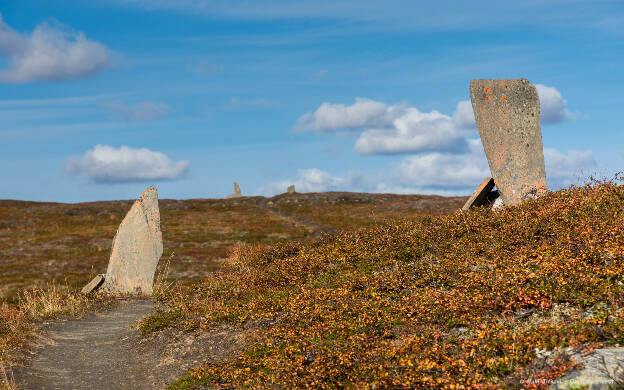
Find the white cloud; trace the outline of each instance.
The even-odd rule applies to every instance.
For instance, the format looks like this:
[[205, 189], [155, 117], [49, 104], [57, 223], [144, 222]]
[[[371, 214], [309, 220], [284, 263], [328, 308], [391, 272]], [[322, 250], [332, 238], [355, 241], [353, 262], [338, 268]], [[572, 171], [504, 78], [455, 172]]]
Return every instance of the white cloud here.
[[485, 177], [489, 176], [489, 167], [479, 140], [470, 140], [466, 152], [461, 154], [431, 153], [406, 157], [399, 164], [388, 167], [379, 173], [372, 173], [350, 172], [343, 176], [336, 176], [328, 172], [314, 168], [299, 170], [294, 180], [274, 182], [259, 189], [255, 193], [266, 195], [273, 195], [285, 192], [289, 185], [294, 184], [298, 192], [346, 191], [385, 193], [407, 193], [457, 195], [469, 194]]
[[354, 104], [347, 106], [340, 104], [322, 103], [318, 109], [313, 113], [308, 113], [300, 117], [295, 125], [295, 129], [302, 131], [317, 131], [321, 132], [332, 131], [342, 129], [357, 129], [365, 127], [381, 127], [390, 126], [395, 118], [401, 115], [404, 110], [405, 106], [387, 106], [383, 103], [363, 98], [356, 98]]
[[[344, 129], [359, 129], [363, 130], [355, 145], [355, 150], [362, 154], [380, 154], [419, 153], [429, 151], [443, 151], [457, 153], [464, 151], [468, 145], [464, 136], [467, 132], [457, 126], [457, 120], [434, 110], [428, 113], [424, 113], [415, 108], [402, 105], [389, 106], [383, 103], [363, 98], [356, 98], [352, 105], [324, 103], [313, 113], [307, 113], [298, 119], [295, 129], [302, 130], [312, 130], [320, 132], [326, 132]], [[462, 110], [458, 115], [465, 115]], [[458, 106], [458, 110], [464, 106]]]
[[540, 118], [542, 124], [552, 124], [562, 122], [570, 119], [574, 119], [574, 115], [569, 112], [566, 107], [567, 101], [562, 96], [560, 92], [554, 87], [549, 87], [542, 84], [535, 84], [539, 96], [540, 104]]
[[38, 25], [30, 35], [20, 34], [9, 27], [2, 19], [0, 14], [0, 54], [7, 57], [9, 67], [0, 71], [0, 81], [8, 83], [22, 83], [32, 81], [45, 81], [66, 80], [80, 78], [97, 72], [112, 65], [112, 51], [100, 43], [88, 40], [82, 32], [75, 32], [57, 22], [44, 22]]
[[297, 171], [297, 178], [291, 181], [283, 181], [271, 183], [255, 191], [256, 194], [269, 195], [273, 195], [286, 192], [288, 187], [289, 186], [294, 184], [297, 191], [300, 192], [320, 192], [338, 190], [346, 184], [347, 180], [344, 178], [335, 177], [328, 173], [315, 168], [310, 169], [302, 169]]
[[309, 169], [301, 169], [297, 171], [297, 175], [295, 179], [288, 181], [282, 181], [270, 183], [254, 191], [254, 194], [270, 196], [286, 192], [288, 187], [294, 184], [297, 192], [303, 193], [308, 192], [345, 191], [375, 192], [375, 178], [370, 175], [365, 175], [359, 172], [355, 171], [348, 172], [344, 177], [335, 176], [327, 172], [314, 168]]
[[120, 122], [147, 122], [159, 120], [164, 118], [172, 112], [171, 108], [166, 104], [155, 102], [142, 102], [137, 104], [109, 103], [102, 104], [102, 106], [110, 110], [111, 118]]
[[458, 102], [456, 109], [453, 115], [453, 120], [456, 126], [460, 128], [469, 129], [476, 129], [476, 123], [472, 106], [471, 102], [468, 100]]
[[461, 154], [431, 153], [407, 157], [401, 162], [391, 175], [390, 184], [398, 187], [424, 189], [428, 192], [434, 190], [455, 191], [461, 193], [468, 193], [486, 177], [490, 175], [489, 167], [480, 140], [470, 140], [467, 152]]
[[546, 148], [544, 151], [545, 165], [548, 185], [550, 189], [557, 189], [567, 187], [572, 184], [583, 184], [596, 169], [597, 165], [593, 152], [589, 150], [585, 151], [569, 151], [565, 154], [554, 149]]
[[[257, 194], [272, 196], [286, 191], [288, 185], [295, 184], [298, 192], [346, 191], [383, 193], [422, 194], [436, 194], [448, 196], [470, 195], [483, 179], [491, 175], [488, 163], [479, 140], [470, 140], [467, 152], [459, 154], [437, 153], [437, 152], [405, 157], [397, 165], [386, 167], [379, 173], [370, 173], [351, 172], [343, 176], [336, 176], [328, 172], [317, 169], [306, 169], [298, 171], [296, 179], [271, 183], [257, 190]], [[557, 190], [573, 184], [582, 184], [597, 166], [592, 151], [570, 151], [563, 153], [553, 149], [544, 149], [548, 185], [550, 190]]]
[[[297, 179], [290, 182], [283, 181], [264, 187], [263, 193], [275, 193], [284, 192], [288, 185], [295, 183], [301, 192], [312, 191], [345, 190], [354, 191], [461, 195], [470, 194], [483, 179], [491, 175], [486, 157], [477, 134], [471, 101], [459, 101], [452, 116], [445, 115], [435, 110], [427, 113], [404, 105], [391, 106], [368, 99], [357, 98], [352, 105], [324, 103], [313, 113], [309, 113], [299, 118], [296, 128], [321, 132], [327, 132], [345, 129], [360, 129], [361, 133], [354, 146], [355, 151], [361, 154], [391, 154], [406, 153], [411, 155], [402, 159], [396, 166], [386, 167], [382, 174], [363, 174], [351, 173], [344, 177], [334, 176], [330, 173], [314, 169], [299, 171]], [[547, 148], [544, 152], [549, 187], [554, 190], [567, 186], [596, 166], [592, 151], [571, 151], [564, 153]], [[537, 84], [544, 112], [543, 121], [550, 123], [570, 118], [570, 114], [565, 108], [566, 103], [556, 89]]]
[[70, 174], [86, 176], [96, 183], [115, 183], [136, 182], [158, 180], [174, 180], [179, 179], [187, 173], [190, 165], [187, 161], [174, 162], [165, 154], [144, 148], [136, 149], [126, 146], [122, 146], [118, 148], [106, 145], [97, 145], [91, 150], [87, 150], [82, 157], [69, 156], [65, 171]]
[[418, 153], [430, 151], [443, 151], [455, 153], [465, 151], [467, 147], [467, 140], [458, 130], [449, 116], [442, 114], [435, 110], [429, 113], [423, 113], [415, 108], [409, 108], [404, 110], [403, 114], [392, 122], [392, 127], [381, 129], [367, 129], [360, 136], [356, 142], [355, 149], [360, 154], [386, 154], [409, 153]]

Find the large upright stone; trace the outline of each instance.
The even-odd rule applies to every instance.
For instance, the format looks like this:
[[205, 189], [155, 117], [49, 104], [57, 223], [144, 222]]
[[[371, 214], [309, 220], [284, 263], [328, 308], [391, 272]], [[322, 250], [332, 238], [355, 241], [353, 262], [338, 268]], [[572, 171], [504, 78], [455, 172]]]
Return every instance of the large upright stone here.
[[121, 223], [114, 238], [108, 268], [104, 280], [103, 289], [108, 292], [115, 293], [144, 294], [148, 295], [152, 293], [153, 283], [157, 265], [163, 252], [163, 248], [157, 192], [156, 187], [152, 186], [145, 190], [133, 205]]
[[294, 183], [293, 185], [289, 185], [287, 189], [287, 193], [290, 194], [295, 194], [296, 192]]
[[504, 205], [515, 205], [526, 199], [543, 195], [547, 191], [540, 121], [540, 112], [539, 99], [536, 88], [526, 79], [475, 79], [470, 82], [471, 99], [477, 125], [493, 177]]

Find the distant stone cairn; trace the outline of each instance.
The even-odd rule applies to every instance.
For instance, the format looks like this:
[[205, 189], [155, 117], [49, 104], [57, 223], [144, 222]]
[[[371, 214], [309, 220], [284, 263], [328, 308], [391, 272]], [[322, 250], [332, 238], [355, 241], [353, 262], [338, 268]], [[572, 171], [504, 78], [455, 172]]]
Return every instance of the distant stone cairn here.
[[160, 227], [160, 217], [156, 187], [152, 186], [145, 190], [135, 202], [121, 223], [114, 238], [108, 268], [105, 275], [99, 275], [83, 289], [83, 293], [89, 293], [100, 287], [107, 293], [148, 295], [152, 294], [154, 278], [157, 266], [163, 251], [162, 233]]
[[[473, 79], [470, 84], [470, 95], [476, 122], [494, 182], [504, 205], [515, 205], [525, 200], [543, 195], [547, 190], [541, 130], [540, 129], [540, 112], [539, 99], [536, 88], [526, 79]], [[474, 195], [484, 199], [476, 193], [484, 189], [482, 184]], [[480, 205], [474, 202], [474, 206]]]
[[290, 185], [289, 187], [288, 185], [287, 193], [290, 194], [294, 194], [296, 193], [295, 186], [296, 185]]
[[242, 196], [240, 188], [238, 183], [236, 182], [234, 182], [234, 189], [235, 193], [227, 196], [226, 199], [239, 198]]

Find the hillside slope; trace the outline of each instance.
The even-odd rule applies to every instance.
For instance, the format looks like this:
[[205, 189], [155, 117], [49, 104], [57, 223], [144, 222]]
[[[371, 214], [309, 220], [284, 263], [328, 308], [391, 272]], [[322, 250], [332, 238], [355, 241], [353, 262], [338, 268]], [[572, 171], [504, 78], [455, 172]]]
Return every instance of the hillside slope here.
[[484, 209], [438, 217], [421, 216], [321, 238], [311, 243], [289, 243], [272, 246], [240, 246], [218, 271], [193, 286], [179, 286], [161, 299], [166, 308], [145, 320], [141, 326], [144, 334], [156, 335], [164, 329], [190, 332], [197, 337], [225, 327], [238, 333], [245, 346], [198, 366], [170, 388], [198, 388], [205, 386], [267, 388], [354, 388], [515, 387], [530, 380], [539, 388], [539, 379], [554, 379], [574, 366], [561, 348], [585, 349], [624, 341], [624, 187], [608, 182], [562, 191], [496, 213]]

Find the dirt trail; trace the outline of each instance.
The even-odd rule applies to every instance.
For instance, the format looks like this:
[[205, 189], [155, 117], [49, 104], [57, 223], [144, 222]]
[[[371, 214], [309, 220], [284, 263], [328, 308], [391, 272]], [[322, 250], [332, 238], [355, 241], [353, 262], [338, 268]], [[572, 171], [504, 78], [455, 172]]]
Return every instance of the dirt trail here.
[[35, 390], [44, 389], [48, 390], [83, 389], [103, 390], [122, 389], [154, 389], [150, 375], [150, 361], [140, 354], [129, 341], [137, 337], [138, 331], [131, 328], [132, 323], [154, 310], [154, 302], [147, 300], [129, 300], [121, 302], [119, 306], [109, 311], [84, 318], [51, 324], [45, 327], [41, 345], [27, 367], [15, 371], [16, 379], [23, 389]]

